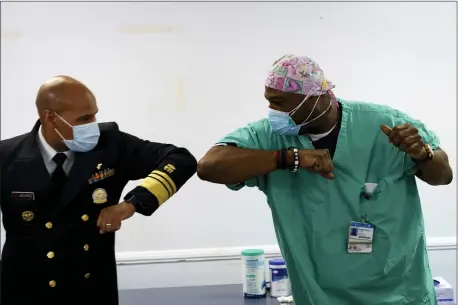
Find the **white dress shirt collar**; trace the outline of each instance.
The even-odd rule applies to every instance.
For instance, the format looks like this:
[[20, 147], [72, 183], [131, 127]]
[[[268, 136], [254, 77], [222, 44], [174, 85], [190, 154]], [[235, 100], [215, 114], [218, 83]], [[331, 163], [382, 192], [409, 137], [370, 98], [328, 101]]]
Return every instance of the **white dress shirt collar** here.
[[[51, 147], [45, 139], [42, 133], [42, 126], [39, 127], [38, 134], [38, 141], [41, 153], [46, 167], [49, 173], [52, 174], [56, 167], [56, 163], [51, 159], [58, 153], [55, 149]], [[74, 159], [74, 155], [72, 151], [67, 151], [63, 153], [66, 153], [67, 158], [63, 166], [64, 171], [68, 174]]]

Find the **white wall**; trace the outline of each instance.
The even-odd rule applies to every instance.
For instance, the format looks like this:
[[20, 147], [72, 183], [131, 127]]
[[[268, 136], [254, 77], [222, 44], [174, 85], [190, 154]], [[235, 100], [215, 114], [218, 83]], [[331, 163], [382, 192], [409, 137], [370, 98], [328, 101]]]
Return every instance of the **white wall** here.
[[[320, 63], [326, 74], [337, 86], [335, 92], [339, 97], [388, 104], [408, 112], [426, 123], [437, 132], [454, 168], [456, 163], [456, 12], [454, 3], [2, 3], [2, 32], [1, 139], [30, 131], [36, 119], [34, 99], [39, 84], [55, 74], [67, 74], [80, 79], [89, 85], [97, 95], [101, 111], [99, 120], [116, 120], [123, 130], [154, 141], [163, 141], [187, 146], [199, 159], [218, 138], [237, 127], [266, 115], [266, 103], [263, 99], [263, 81], [269, 65], [282, 54], [291, 52], [309, 55]], [[150, 218], [137, 216], [125, 223], [117, 238], [117, 248], [121, 262], [136, 257], [172, 258], [181, 253], [198, 253], [212, 261], [213, 248], [225, 253], [239, 247], [276, 244], [269, 210], [262, 195], [254, 190], [233, 193], [221, 186], [204, 183], [194, 177], [173, 199]], [[434, 272], [443, 274], [445, 263], [454, 281], [456, 264], [445, 257], [455, 257], [456, 201], [456, 186], [430, 187], [421, 183], [420, 187], [429, 243], [433, 245], [445, 240], [452, 249], [443, 254], [438, 250], [432, 255]], [[146, 267], [120, 266], [121, 286], [133, 288], [140, 284], [139, 275], [132, 272]], [[201, 265], [193, 263], [172, 263], [169, 267], [181, 273]], [[217, 265], [229, 270], [234, 262], [230, 261], [202, 263], [206, 273]], [[172, 276], [169, 281], [159, 282], [150, 277], [149, 285], [184, 284]], [[236, 281], [235, 270], [229, 275], [221, 274], [221, 280]], [[156, 274], [164, 265], [147, 259]]]
[[[240, 253], [242, 247], [227, 247], [221, 248], [194, 249], [165, 251], [149, 251], [134, 253], [125, 252], [117, 254], [119, 285], [121, 289], [128, 289], [172, 287], [229, 284], [240, 284], [242, 279]], [[433, 276], [440, 276], [446, 279], [452, 286], [456, 288], [456, 242], [455, 238], [436, 238], [428, 240], [428, 253]], [[267, 257], [277, 257], [281, 256], [278, 246], [270, 245], [257, 245], [254, 247], [264, 249]]]

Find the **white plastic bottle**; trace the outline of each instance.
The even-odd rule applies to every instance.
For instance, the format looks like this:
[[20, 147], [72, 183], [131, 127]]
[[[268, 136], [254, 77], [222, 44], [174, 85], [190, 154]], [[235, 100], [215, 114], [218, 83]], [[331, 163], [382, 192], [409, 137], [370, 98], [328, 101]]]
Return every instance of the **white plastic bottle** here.
[[245, 298], [262, 298], [266, 296], [265, 273], [265, 258], [264, 251], [260, 249], [249, 249], [242, 251], [242, 263], [243, 285], [243, 293]]
[[268, 291], [270, 288], [270, 275], [269, 262], [266, 258], [265, 263], [265, 276], [266, 290]]
[[271, 280], [270, 287], [270, 295], [273, 297], [282, 297], [291, 295], [291, 290], [290, 283], [285, 261], [281, 257], [276, 259], [271, 259], [269, 262], [270, 276]]

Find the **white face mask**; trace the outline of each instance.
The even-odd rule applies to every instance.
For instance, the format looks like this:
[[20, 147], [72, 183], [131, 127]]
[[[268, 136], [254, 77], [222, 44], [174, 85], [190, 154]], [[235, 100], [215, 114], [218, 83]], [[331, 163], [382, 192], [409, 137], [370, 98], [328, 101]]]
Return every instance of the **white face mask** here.
[[100, 135], [100, 130], [97, 122], [93, 122], [82, 125], [73, 126], [60, 116], [56, 112], [55, 114], [56, 116], [70, 127], [72, 128], [73, 132], [73, 140], [69, 140], [65, 139], [59, 131], [55, 128], [56, 133], [61, 137], [64, 143], [71, 151], [78, 152], [87, 152], [93, 149], [98, 143]]

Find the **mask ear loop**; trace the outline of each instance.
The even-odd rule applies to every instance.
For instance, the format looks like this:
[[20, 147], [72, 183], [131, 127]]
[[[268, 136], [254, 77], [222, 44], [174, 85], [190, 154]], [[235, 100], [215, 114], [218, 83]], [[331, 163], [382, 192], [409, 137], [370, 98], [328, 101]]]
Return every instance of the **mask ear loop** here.
[[60, 136], [62, 140], [66, 140], [59, 131], [55, 128], [54, 129], [59, 136]]
[[[53, 112], [57, 117], [71, 128], [73, 128], [73, 126], [68, 123], [68, 122], [55, 112]], [[66, 140], [62, 135], [57, 129], [58, 128], [54, 128], [54, 129], [58, 135], [63, 139], [61, 140]]]
[[314, 106], [311, 111], [309, 115], [301, 124], [303, 127], [303, 124], [309, 123], [307, 121], [311, 116], [317, 105], [321, 96], [321, 95], [319, 96], [318, 97], [314, 105]]
[[[330, 108], [332, 105], [332, 100], [330, 100], [330, 102], [326, 110], [324, 111], [319, 115], [311, 120], [307, 122], [302, 123], [301, 126], [304, 126], [311, 122], [312, 122], [324, 115]], [[335, 127], [334, 125], [333, 129]]]
[[315, 93], [317, 89], [313, 90], [315, 91], [311, 91], [308, 95], [307, 94], [301, 103], [289, 112], [289, 116], [294, 115], [294, 114], [305, 102], [311, 95]]
[[55, 112], [53, 112], [58, 118], [70, 127], [72, 128], [74, 127], [59, 115]]
[[[304, 103], [307, 99], [319, 89], [319, 87], [317, 87], [307, 95], [302, 102], [289, 113], [290, 116], [294, 114]], [[318, 103], [319, 99], [322, 96], [320, 95], [315, 103], [313, 108], [312, 109], [312, 110], [307, 118], [303, 120], [304, 121], [300, 124], [299, 125], [303, 126], [303, 124], [309, 123], [307, 122], [306, 122], [311, 116]]]

